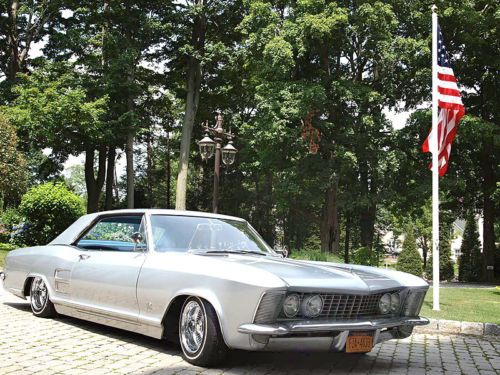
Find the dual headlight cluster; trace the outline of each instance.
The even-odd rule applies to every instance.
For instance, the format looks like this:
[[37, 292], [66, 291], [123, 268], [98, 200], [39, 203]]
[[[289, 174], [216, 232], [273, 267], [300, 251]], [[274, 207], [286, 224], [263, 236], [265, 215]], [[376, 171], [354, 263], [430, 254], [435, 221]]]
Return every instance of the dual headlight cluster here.
[[[289, 294], [285, 299], [283, 305], [283, 313], [288, 318], [293, 318], [299, 314], [299, 312], [305, 317], [310, 318], [314, 318], [320, 315], [323, 309], [324, 302], [322, 297], [318, 294], [305, 295], [302, 299], [299, 294], [293, 293], [295, 294]], [[379, 313], [385, 315], [390, 313], [394, 314], [400, 310], [401, 302], [401, 298], [398, 292], [386, 293], [381, 296], [378, 305], [378, 309]]]
[[323, 300], [321, 296], [317, 294], [307, 295], [303, 299], [297, 294], [289, 294], [285, 299], [283, 307], [283, 311], [286, 317], [291, 318], [295, 317], [300, 311], [302, 315], [309, 318], [313, 318], [319, 316], [323, 308]]
[[394, 313], [398, 312], [400, 308], [401, 300], [400, 294], [397, 292], [393, 293], [387, 293], [383, 294], [379, 301], [379, 305], [378, 305], [380, 313], [386, 315], [384, 314]]

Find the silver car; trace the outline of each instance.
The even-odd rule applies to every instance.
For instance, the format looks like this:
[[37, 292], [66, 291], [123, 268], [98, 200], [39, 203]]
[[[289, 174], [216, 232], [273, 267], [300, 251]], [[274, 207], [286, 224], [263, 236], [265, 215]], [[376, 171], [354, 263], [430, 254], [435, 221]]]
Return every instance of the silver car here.
[[8, 254], [4, 273], [0, 274], [6, 290], [22, 298], [29, 297], [33, 314], [40, 317], [51, 317], [62, 314], [135, 332], [160, 339], [174, 340], [180, 343], [184, 357], [188, 362], [201, 366], [212, 366], [220, 363], [229, 349], [258, 350], [321, 350], [355, 352], [367, 352], [384, 340], [408, 337], [415, 326], [427, 324], [428, 320], [418, 316], [428, 287], [424, 280], [405, 273], [362, 266], [286, 259], [268, 246], [248, 222], [239, 218], [198, 212], [144, 209], [108, 211], [83, 216], [48, 245], [14, 250]]

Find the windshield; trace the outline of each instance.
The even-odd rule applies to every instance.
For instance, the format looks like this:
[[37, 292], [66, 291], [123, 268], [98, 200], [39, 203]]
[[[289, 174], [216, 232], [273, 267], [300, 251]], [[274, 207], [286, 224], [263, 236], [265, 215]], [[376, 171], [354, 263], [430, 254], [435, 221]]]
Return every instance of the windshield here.
[[247, 222], [241, 221], [200, 217], [163, 215], [151, 215], [151, 222], [154, 246], [157, 252], [246, 252], [266, 254], [274, 254], [270, 248], [251, 227]]

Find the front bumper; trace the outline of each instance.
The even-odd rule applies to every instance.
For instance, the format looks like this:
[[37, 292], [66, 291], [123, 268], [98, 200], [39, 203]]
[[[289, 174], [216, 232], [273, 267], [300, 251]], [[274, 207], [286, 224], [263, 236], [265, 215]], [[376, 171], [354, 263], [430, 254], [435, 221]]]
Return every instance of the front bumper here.
[[253, 323], [243, 324], [238, 328], [238, 332], [246, 334], [270, 336], [281, 336], [299, 333], [310, 333], [340, 331], [356, 331], [377, 330], [401, 326], [416, 326], [425, 325], [429, 323], [428, 319], [421, 317], [397, 317], [399, 318], [365, 320], [361, 321], [311, 321], [289, 322], [284, 322], [273, 324], [257, 324]]
[[287, 350], [298, 351], [328, 351], [341, 352], [345, 350], [347, 339], [354, 332], [363, 332], [373, 335], [373, 346], [387, 340], [404, 338], [411, 335], [414, 326], [429, 324], [428, 319], [420, 317], [399, 317], [398, 318], [363, 320], [365, 321], [317, 321], [283, 322], [275, 324], [243, 324], [238, 328], [239, 333], [248, 334], [250, 350], [283, 351]]

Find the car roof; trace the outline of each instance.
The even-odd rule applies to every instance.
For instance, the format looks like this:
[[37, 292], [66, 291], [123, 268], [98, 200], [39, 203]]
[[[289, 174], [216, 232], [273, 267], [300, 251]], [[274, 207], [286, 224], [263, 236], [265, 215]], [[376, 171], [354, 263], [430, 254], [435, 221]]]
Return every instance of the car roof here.
[[121, 209], [115, 210], [103, 211], [84, 215], [81, 217], [71, 225], [50, 243], [52, 245], [65, 245], [72, 244], [83, 231], [98, 218], [113, 215], [141, 214], [160, 215], [182, 216], [201, 217], [220, 219], [241, 221], [242, 222], [246, 220], [237, 217], [225, 215], [194, 211], [163, 209]]
[[141, 209], [119, 209], [115, 210], [103, 211], [85, 215], [87, 216], [91, 216], [94, 218], [101, 215], [107, 216], [117, 214], [117, 215], [130, 214], [139, 214], [162, 215], [182, 216], [203, 217], [214, 218], [230, 220], [245, 221], [244, 219], [238, 217], [226, 215], [197, 211], [182, 210], [164, 209], [149, 209], [145, 208]]

